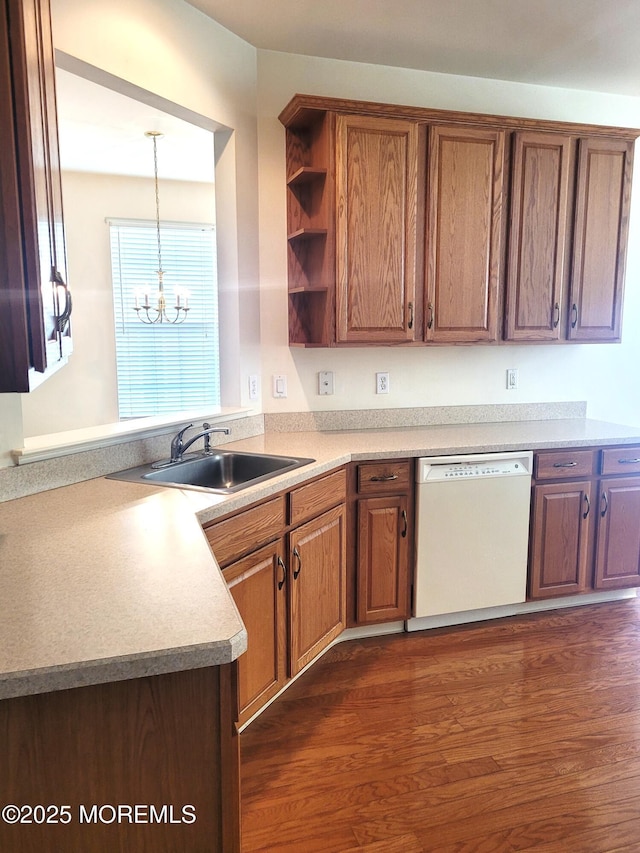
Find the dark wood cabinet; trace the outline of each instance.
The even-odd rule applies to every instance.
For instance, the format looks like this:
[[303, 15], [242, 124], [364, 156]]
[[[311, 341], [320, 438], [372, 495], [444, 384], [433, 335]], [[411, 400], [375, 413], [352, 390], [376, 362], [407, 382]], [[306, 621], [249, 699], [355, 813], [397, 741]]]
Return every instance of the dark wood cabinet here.
[[349, 622], [352, 626], [374, 624], [407, 619], [410, 615], [413, 568], [413, 539], [414, 523], [413, 500], [413, 465], [410, 459], [354, 463], [350, 469], [349, 527], [352, 539], [348, 562]]
[[553, 450], [536, 454], [533, 493], [529, 570], [529, 597], [534, 599], [573, 594], [594, 590], [630, 588], [640, 585], [640, 448], [632, 446], [618, 448]]
[[3, 318], [3, 334], [0, 343], [0, 392], [31, 390], [52, 372], [65, 363], [71, 351], [70, 313], [71, 299], [67, 285], [66, 259], [56, 115], [55, 74], [49, 3], [38, 0], [3, 0], [0, 17], [0, 190], [0, 308]]
[[429, 137], [428, 211], [426, 237], [426, 288], [425, 339], [433, 343], [488, 342], [498, 339], [498, 300], [501, 275], [505, 131], [457, 126], [431, 126]]
[[417, 252], [419, 129], [415, 122], [397, 119], [362, 116], [338, 115], [336, 119], [336, 280], [337, 320], [336, 337], [337, 343], [400, 343], [415, 340], [421, 310], [416, 302], [418, 269]]

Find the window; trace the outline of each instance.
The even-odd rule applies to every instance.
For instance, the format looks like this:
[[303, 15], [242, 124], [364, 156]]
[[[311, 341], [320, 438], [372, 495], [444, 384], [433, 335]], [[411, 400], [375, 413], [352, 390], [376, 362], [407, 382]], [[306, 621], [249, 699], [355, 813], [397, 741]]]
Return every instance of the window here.
[[186, 320], [176, 324], [166, 322], [149, 325], [140, 321], [134, 307], [137, 293], [147, 285], [154, 293], [157, 289], [158, 245], [155, 222], [128, 220], [108, 220], [110, 227], [111, 253], [115, 324], [119, 419], [134, 418], [220, 406], [219, 349], [215, 230], [213, 225], [173, 223], [161, 224], [162, 265], [165, 272], [164, 285], [169, 319], [173, 319], [174, 287], [187, 289], [189, 309]]

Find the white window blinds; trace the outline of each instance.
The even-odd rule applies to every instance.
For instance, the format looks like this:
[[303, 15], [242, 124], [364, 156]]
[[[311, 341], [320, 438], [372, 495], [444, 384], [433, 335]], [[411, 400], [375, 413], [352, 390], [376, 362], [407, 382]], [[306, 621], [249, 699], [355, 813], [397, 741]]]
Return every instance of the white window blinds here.
[[119, 415], [121, 419], [141, 417], [220, 406], [218, 312], [215, 234], [213, 225], [161, 224], [162, 265], [168, 317], [173, 319], [174, 287], [185, 288], [189, 294], [189, 311], [185, 322], [173, 325], [166, 322], [147, 325], [140, 321], [134, 308], [136, 295], [146, 285], [153, 295], [157, 290], [157, 235], [155, 223], [131, 220], [108, 220], [110, 231], [115, 327]]

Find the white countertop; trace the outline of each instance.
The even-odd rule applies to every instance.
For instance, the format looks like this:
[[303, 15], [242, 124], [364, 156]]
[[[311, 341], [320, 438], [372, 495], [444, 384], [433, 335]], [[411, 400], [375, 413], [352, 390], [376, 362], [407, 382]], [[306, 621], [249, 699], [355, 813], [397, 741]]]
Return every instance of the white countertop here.
[[230, 496], [98, 478], [0, 504], [0, 698], [226, 663], [238, 657], [246, 648], [246, 633], [200, 525], [352, 460], [560, 447], [640, 443], [640, 430], [591, 420], [561, 419], [361, 431], [274, 433], [227, 444], [225, 448], [312, 457], [316, 462]]

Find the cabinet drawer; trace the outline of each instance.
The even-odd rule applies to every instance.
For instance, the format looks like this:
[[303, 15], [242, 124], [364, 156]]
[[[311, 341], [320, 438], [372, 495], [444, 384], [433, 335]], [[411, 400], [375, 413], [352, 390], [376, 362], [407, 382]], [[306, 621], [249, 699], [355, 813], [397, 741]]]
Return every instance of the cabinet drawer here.
[[213, 524], [204, 530], [218, 564], [222, 567], [281, 535], [285, 524], [285, 496], [281, 495], [265, 503], [239, 513], [225, 520]]
[[290, 493], [289, 523], [294, 525], [319, 514], [337, 504], [346, 501], [346, 470], [342, 468], [334, 473], [293, 490]]
[[590, 476], [594, 473], [595, 451], [591, 450], [582, 450], [569, 449], [565, 450], [536, 453], [535, 474], [535, 480], [565, 479], [569, 478]]
[[357, 484], [358, 493], [362, 494], [381, 493], [387, 493], [405, 491], [411, 486], [411, 462], [407, 460], [389, 460], [363, 463], [358, 465]]
[[606, 475], [612, 474], [619, 475], [627, 473], [636, 473], [640, 472], [640, 446], [623, 447], [603, 450], [601, 458], [601, 474]]

